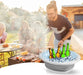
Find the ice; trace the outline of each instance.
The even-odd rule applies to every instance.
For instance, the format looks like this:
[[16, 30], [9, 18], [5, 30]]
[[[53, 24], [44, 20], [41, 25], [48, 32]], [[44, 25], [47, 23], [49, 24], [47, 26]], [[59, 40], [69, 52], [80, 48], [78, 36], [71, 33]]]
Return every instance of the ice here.
[[[53, 59], [55, 58], [49, 60], [53, 62], [59, 62], [57, 63], [63, 62], [61, 63], [66, 62], [72, 61], [75, 60], [71, 57], [67, 57], [69, 58], [66, 57], [64, 58], [57, 58]], [[48, 58], [49, 58], [49, 57], [48, 56]]]
[[60, 58], [60, 62], [65, 62], [66, 60], [66, 58]]
[[[67, 63], [72, 61], [76, 60], [76, 59], [78, 56], [79, 55], [74, 52], [72, 50], [71, 53], [69, 57], [61, 58], [62, 57], [58, 58], [57, 57], [55, 58], [50, 59], [49, 56], [49, 50], [48, 50], [42, 53], [43, 57], [43, 59], [47, 60], [48, 61], [61, 63], [67, 62]], [[56, 49], [55, 52], [57, 52]]]

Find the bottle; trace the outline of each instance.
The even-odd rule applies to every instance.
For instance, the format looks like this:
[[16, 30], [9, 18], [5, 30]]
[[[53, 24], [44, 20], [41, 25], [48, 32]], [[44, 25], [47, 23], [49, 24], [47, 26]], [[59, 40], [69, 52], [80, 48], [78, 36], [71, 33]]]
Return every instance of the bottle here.
[[56, 58], [56, 55], [54, 49], [52, 47], [52, 52], [53, 58]]
[[67, 48], [66, 53], [66, 57], [69, 57], [70, 55], [69, 44], [68, 42], [67, 44]]
[[62, 52], [61, 53], [61, 48], [60, 51], [60, 56]]
[[65, 45], [63, 45], [63, 48], [61, 56], [63, 59], [65, 56]]
[[53, 58], [51, 48], [49, 48], [49, 56], [50, 54], [49, 58], [52, 59]]
[[58, 46], [58, 49], [56, 55], [57, 58], [60, 58], [60, 46]]

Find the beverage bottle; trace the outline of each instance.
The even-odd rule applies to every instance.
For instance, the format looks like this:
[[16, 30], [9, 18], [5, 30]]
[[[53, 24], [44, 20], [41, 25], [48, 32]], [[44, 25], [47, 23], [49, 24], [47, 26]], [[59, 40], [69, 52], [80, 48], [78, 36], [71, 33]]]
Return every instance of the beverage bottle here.
[[60, 56], [62, 52], [61, 53], [61, 48], [60, 51]]
[[69, 57], [70, 55], [69, 44], [68, 42], [67, 44], [66, 55], [66, 57]]
[[60, 58], [60, 46], [58, 46], [58, 49], [56, 55], [57, 58]]
[[62, 58], [66, 57], [65, 56], [65, 45], [63, 45], [63, 49], [61, 55]]
[[52, 47], [52, 52], [53, 58], [56, 58], [56, 55], [54, 49]]
[[49, 57], [50, 59], [53, 58], [51, 48], [49, 48], [49, 54], [50, 56]]

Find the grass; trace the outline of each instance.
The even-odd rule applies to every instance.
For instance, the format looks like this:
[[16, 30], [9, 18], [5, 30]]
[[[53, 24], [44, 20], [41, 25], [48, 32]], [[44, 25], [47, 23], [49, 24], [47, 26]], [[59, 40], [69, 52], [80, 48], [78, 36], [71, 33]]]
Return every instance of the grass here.
[[18, 33], [17, 32], [15, 33], [8, 33], [7, 36], [6, 43], [11, 43], [15, 41], [13, 40], [18, 40]]

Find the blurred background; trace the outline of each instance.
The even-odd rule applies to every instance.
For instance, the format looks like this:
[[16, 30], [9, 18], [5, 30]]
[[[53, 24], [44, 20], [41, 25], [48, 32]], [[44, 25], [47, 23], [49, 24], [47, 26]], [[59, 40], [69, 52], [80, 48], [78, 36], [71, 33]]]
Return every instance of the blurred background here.
[[[0, 0], [0, 22], [6, 23], [5, 24], [7, 29], [8, 35], [6, 42], [13, 42], [13, 40], [18, 40], [18, 36], [16, 36], [18, 33], [19, 29], [21, 26], [21, 22], [22, 20], [26, 20], [27, 21], [29, 19], [30, 15], [30, 13], [36, 13], [40, 12], [44, 15], [46, 15], [46, 6], [49, 2], [50, 3], [51, 0], [33, 0], [35, 1], [31, 0], [30, 1], [24, 0]], [[83, 24], [83, 0], [71, 0], [73, 1], [67, 0], [56, 0], [58, 11], [58, 13], [63, 15], [66, 16], [74, 27], [75, 29], [78, 29], [78, 31], [76, 30], [75, 34], [82, 40], [83, 40], [83, 35], [80, 34], [82, 34]]]

